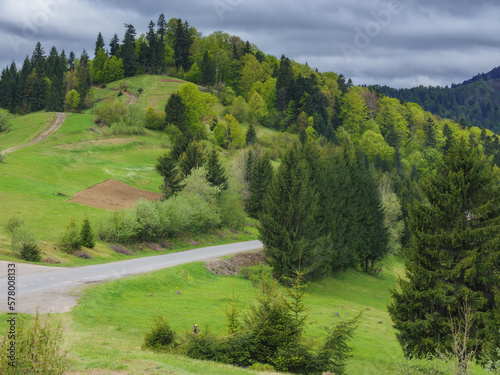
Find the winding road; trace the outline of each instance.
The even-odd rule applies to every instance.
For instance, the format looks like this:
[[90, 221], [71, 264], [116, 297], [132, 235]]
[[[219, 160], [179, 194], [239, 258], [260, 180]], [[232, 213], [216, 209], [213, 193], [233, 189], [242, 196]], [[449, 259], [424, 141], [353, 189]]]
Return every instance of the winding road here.
[[51, 126], [32, 141], [28, 143], [9, 148], [0, 152], [1, 155], [5, 155], [26, 147], [34, 145], [40, 142], [46, 138], [51, 134], [61, 127], [67, 117], [66, 113], [56, 113], [56, 118]]
[[[89, 284], [117, 279], [133, 275], [142, 274], [182, 264], [199, 261], [204, 261], [229, 255], [262, 249], [262, 243], [258, 240], [238, 243], [208, 247], [174, 253], [128, 260], [103, 264], [69, 268], [41, 266], [20, 263], [15, 266], [16, 291], [15, 292], [16, 312], [33, 313], [38, 307], [39, 313], [58, 312], [68, 312], [77, 302], [77, 298], [83, 287]], [[9, 262], [0, 261], [0, 312], [8, 312], [7, 296], [8, 292], [8, 272]]]

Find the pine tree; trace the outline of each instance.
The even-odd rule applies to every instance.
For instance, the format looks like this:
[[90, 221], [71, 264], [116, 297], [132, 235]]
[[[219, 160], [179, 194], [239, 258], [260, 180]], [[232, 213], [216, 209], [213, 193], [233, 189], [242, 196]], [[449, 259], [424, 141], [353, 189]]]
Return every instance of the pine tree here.
[[280, 276], [291, 277], [294, 271], [301, 269], [308, 271], [308, 275], [313, 275], [318, 261], [315, 256], [315, 244], [317, 229], [315, 221], [317, 206], [317, 198], [311, 186], [310, 179], [310, 172], [306, 163], [295, 145], [287, 150], [265, 197], [261, 217], [261, 224], [259, 228], [260, 238], [264, 245], [264, 251], [275, 273]]
[[254, 125], [251, 123], [246, 133], [246, 144], [247, 146], [251, 146], [253, 144], [257, 141], [257, 136], [256, 134]]
[[220, 161], [219, 162], [218, 154], [216, 150], [212, 150], [208, 157], [206, 166], [207, 170], [207, 180], [212, 186], [216, 187], [220, 187], [221, 190], [228, 190], [228, 178], [224, 169]]
[[177, 24], [175, 29], [174, 40], [174, 56], [175, 62], [177, 69], [182, 68], [185, 72], [189, 71], [191, 63], [189, 59], [189, 51], [193, 42], [191, 35], [190, 27], [187, 21], [183, 24], [181, 19], [177, 19]]
[[167, 199], [181, 191], [183, 187], [180, 182], [176, 159], [169, 153], [167, 152], [160, 156], [157, 161], [158, 162], [155, 166], [156, 171], [163, 177], [163, 183], [161, 189], [164, 195], [164, 198]]
[[158, 51], [157, 46], [157, 37], [155, 29], [155, 23], [151, 20], [148, 28], [148, 32], [146, 36], [147, 43], [146, 54], [146, 69], [153, 73], [158, 73], [160, 68], [159, 67], [159, 58], [157, 54]]
[[185, 133], [187, 129], [187, 125], [188, 119], [186, 111], [186, 107], [183, 101], [181, 96], [177, 93], [173, 93], [168, 100], [165, 109], [165, 126], [172, 124], [178, 127], [181, 132]]
[[500, 282], [498, 275], [500, 264], [500, 194], [498, 187], [498, 176], [491, 166], [466, 139], [462, 138], [448, 150], [435, 175], [427, 175], [421, 185], [426, 201], [413, 203], [410, 207], [410, 226], [412, 237], [412, 245], [405, 254], [406, 277], [399, 280], [399, 288], [392, 290], [392, 303], [389, 307], [389, 313], [398, 332], [397, 337], [407, 356], [422, 356], [452, 349], [448, 332], [450, 319], [460, 319], [460, 312], [465, 302], [471, 308], [474, 325], [471, 329], [468, 347], [477, 348], [479, 356], [488, 350], [499, 346], [498, 321], [500, 307], [498, 297]]
[[75, 62], [75, 55], [73, 51], [70, 51], [70, 53], [68, 59], [68, 66], [69, 70], [74, 70], [75, 66], [74, 64]]
[[40, 42], [38, 42], [32, 55], [31, 61], [31, 65], [32, 67], [35, 71], [37, 76], [40, 77], [45, 77], [46, 57], [45, 52]]
[[80, 233], [80, 244], [85, 247], [90, 249], [94, 248], [96, 243], [94, 234], [91, 226], [89, 218], [85, 218], [82, 224], [81, 230]]
[[274, 170], [269, 159], [264, 157], [257, 161], [253, 167], [252, 170], [249, 186], [249, 196], [245, 203], [246, 210], [250, 217], [258, 219], [263, 208], [264, 202], [264, 198], [268, 190], [273, 178]]
[[80, 58], [80, 62], [75, 73], [75, 88], [80, 96], [80, 102], [79, 109], [85, 108], [85, 100], [90, 91], [92, 82], [91, 75], [89, 67], [89, 56], [84, 49]]

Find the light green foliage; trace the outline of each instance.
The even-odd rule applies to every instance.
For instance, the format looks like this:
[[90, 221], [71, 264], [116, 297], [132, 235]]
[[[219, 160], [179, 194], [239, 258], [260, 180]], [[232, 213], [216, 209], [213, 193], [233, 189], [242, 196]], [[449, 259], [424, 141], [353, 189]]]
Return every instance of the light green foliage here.
[[11, 237], [12, 250], [18, 258], [31, 262], [37, 262], [41, 261], [41, 252], [37, 244], [37, 241], [32, 229], [21, 219], [12, 216], [6, 224], [6, 230], [10, 233]]
[[410, 132], [409, 130], [408, 123], [405, 118], [407, 114], [407, 108], [401, 105], [397, 99], [386, 97], [384, 97], [380, 99], [379, 98], [380, 110], [376, 119], [378, 124], [379, 124], [382, 135], [386, 136], [389, 131], [391, 130], [395, 132], [397, 136], [397, 145], [391, 145], [394, 147], [405, 146], [408, 141]]
[[352, 87], [349, 91], [342, 99], [340, 115], [343, 121], [342, 125], [349, 133], [353, 142], [357, 144], [365, 130], [369, 116], [369, 112], [363, 97], [362, 93], [364, 89], [360, 87]]
[[203, 93], [198, 90], [197, 86], [192, 83], [187, 83], [180, 86], [179, 93], [186, 108], [186, 113], [188, 121], [188, 127], [194, 135], [200, 138], [204, 137], [206, 131], [202, 121], [211, 119], [216, 117], [214, 107], [217, 102], [217, 98], [212, 95], [207, 93]]
[[165, 126], [164, 121], [165, 123], [165, 112], [161, 111], [155, 111], [153, 107], [150, 106], [147, 111], [146, 113], [145, 122], [145, 127], [149, 129], [156, 130], [162, 130]]
[[0, 107], [0, 132], [5, 131], [7, 127], [8, 123], [9, 110], [1, 109]]
[[74, 219], [72, 219], [68, 224], [65, 230], [61, 235], [57, 244], [58, 248], [65, 253], [72, 254], [77, 251], [81, 249], [80, 234], [78, 228]]
[[267, 62], [259, 63], [255, 56], [251, 54], [246, 54], [241, 60], [242, 64], [241, 77], [241, 88], [242, 92], [248, 95], [247, 99], [250, 99], [251, 89], [254, 83], [259, 81], [264, 82], [268, 76], [269, 78], [271, 73], [269, 64]]
[[104, 103], [96, 109], [96, 117], [95, 122], [104, 124], [110, 126], [115, 123], [118, 123], [123, 120], [127, 113], [127, 108], [124, 104], [117, 101], [109, 101]]
[[200, 69], [197, 63], [195, 62], [194, 62], [189, 71], [184, 75], [184, 79], [190, 82], [197, 84], [199, 84], [201, 79], [202, 74]]
[[267, 80], [263, 83], [260, 81], [255, 82], [252, 86], [252, 91], [253, 91], [259, 94], [266, 104], [268, 110], [273, 110], [276, 102], [276, 96], [277, 92], [276, 85], [276, 78], [267, 78]]
[[402, 215], [401, 205], [398, 197], [394, 191], [393, 191], [388, 173], [385, 173], [382, 177], [379, 183], [379, 189], [385, 214], [385, 225], [389, 233], [389, 242], [388, 244], [389, 252], [396, 255], [400, 255], [402, 247], [401, 240], [405, 228], [405, 224]]
[[250, 107], [255, 115], [258, 122], [259, 121], [260, 122], [268, 113], [267, 105], [266, 104], [260, 95], [256, 92], [254, 92], [251, 96], [249, 102]]
[[246, 142], [244, 133], [237, 119], [231, 114], [227, 114], [224, 118], [224, 121], [218, 123], [214, 130], [214, 134], [218, 145], [227, 149], [235, 149], [239, 148], [244, 147]]
[[195, 195], [199, 197], [208, 203], [215, 204], [216, 198], [220, 192], [220, 187], [216, 186], [212, 186], [207, 180], [208, 170], [204, 167], [198, 167], [200, 168], [193, 169], [190, 174], [182, 181], [184, 188], [180, 194], [186, 197]]
[[79, 105], [81, 100], [80, 95], [75, 89], [73, 89], [66, 94], [66, 102], [68, 106], [73, 112], [77, 109]]
[[16, 320], [15, 331], [15, 340], [16, 350], [14, 355], [16, 367], [9, 366], [10, 361], [8, 355], [10, 351], [12, 341], [12, 337], [9, 338], [10, 332], [6, 331], [0, 339], [0, 349], [3, 354], [0, 358], [0, 373], [7, 375], [23, 374], [56, 375], [63, 375], [70, 367], [68, 355], [63, 349], [63, 329], [61, 323], [55, 325], [51, 322], [50, 315], [42, 316], [37, 311], [31, 321], [27, 315], [21, 314], [11, 318]]
[[389, 146], [386, 142], [381, 134], [378, 134], [368, 129], [363, 135], [359, 142], [359, 146], [366, 154], [372, 162], [374, 161], [376, 156], [378, 155], [389, 163], [389, 165], [392, 164], [395, 152], [394, 148]]
[[250, 109], [250, 107], [243, 97], [239, 96], [233, 100], [233, 102], [232, 106], [228, 108], [229, 113], [233, 115], [239, 122], [244, 122], [248, 120]]

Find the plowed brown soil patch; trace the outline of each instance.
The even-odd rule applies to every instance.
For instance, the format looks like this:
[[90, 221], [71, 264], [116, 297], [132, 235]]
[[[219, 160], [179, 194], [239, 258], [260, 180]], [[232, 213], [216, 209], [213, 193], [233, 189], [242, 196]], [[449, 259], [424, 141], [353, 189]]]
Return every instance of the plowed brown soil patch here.
[[75, 194], [73, 198], [68, 201], [94, 207], [106, 209], [116, 210], [133, 206], [141, 198], [147, 199], [152, 201], [160, 199], [162, 195], [158, 193], [151, 192], [132, 187], [124, 183], [114, 180], [108, 180]]
[[160, 79], [157, 81], [161, 82], [174, 83], [180, 83], [182, 84], [186, 82], [182, 81], [173, 79]]

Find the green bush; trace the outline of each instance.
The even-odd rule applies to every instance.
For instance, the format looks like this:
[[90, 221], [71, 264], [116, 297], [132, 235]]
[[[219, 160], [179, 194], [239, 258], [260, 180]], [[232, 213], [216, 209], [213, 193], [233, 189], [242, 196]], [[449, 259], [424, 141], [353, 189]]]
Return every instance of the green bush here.
[[166, 351], [170, 348], [175, 344], [176, 334], [170, 327], [167, 321], [163, 315], [157, 314], [155, 318], [154, 324], [149, 332], [145, 333], [144, 341], [141, 347], [144, 350], [151, 350], [157, 352], [162, 352]]
[[42, 260], [41, 251], [36, 243], [27, 243], [25, 245], [24, 243], [20, 252], [20, 258], [27, 261], [32, 262], [39, 262]]
[[267, 283], [272, 282], [272, 273], [273, 273], [272, 269], [269, 265], [262, 263], [256, 264], [258, 265], [248, 267], [244, 267], [240, 270], [240, 274], [245, 278], [250, 280], [254, 286], [258, 286], [264, 284], [262, 283]]
[[63, 330], [60, 323], [56, 325], [51, 324], [49, 315], [42, 317], [37, 311], [32, 320], [26, 315], [19, 315], [11, 319], [17, 319], [16, 324], [16, 351], [15, 355], [16, 363], [16, 368], [9, 365], [9, 356], [11, 341], [9, 337], [10, 332], [7, 330], [0, 339], [0, 373], [8, 375], [21, 374], [54, 375], [64, 374], [69, 368], [69, 361], [66, 352], [62, 351], [63, 337]]
[[57, 245], [64, 253], [72, 254], [77, 251], [81, 249], [80, 235], [74, 219], [72, 219], [67, 226], [66, 229], [60, 237]]

